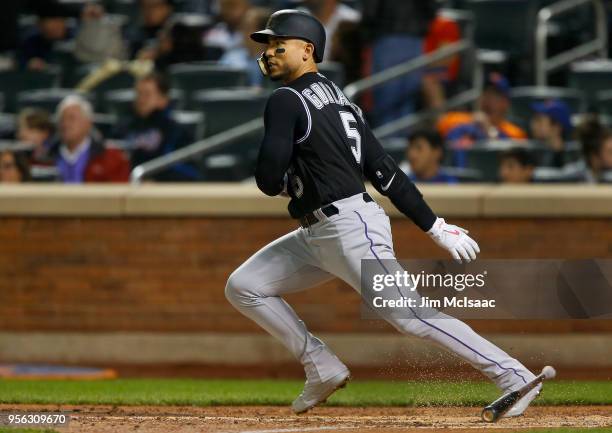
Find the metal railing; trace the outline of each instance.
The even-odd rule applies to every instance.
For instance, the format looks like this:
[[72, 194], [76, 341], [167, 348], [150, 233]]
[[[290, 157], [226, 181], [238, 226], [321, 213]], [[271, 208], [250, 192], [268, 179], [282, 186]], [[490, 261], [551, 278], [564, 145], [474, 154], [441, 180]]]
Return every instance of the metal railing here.
[[423, 68], [452, 56], [462, 53], [472, 48], [472, 44], [467, 38], [445, 46], [432, 52], [410, 60], [382, 71], [369, 77], [361, 79], [346, 86], [344, 92], [348, 99], [352, 99], [365, 91]]
[[[555, 71], [572, 62], [588, 55], [597, 53], [603, 58], [607, 57], [607, 25], [605, 8], [601, 0], [563, 0], [543, 8], [538, 12], [535, 36], [535, 81], [537, 86], [547, 86], [548, 74]], [[573, 9], [587, 5], [592, 4], [595, 14], [595, 28], [596, 34], [594, 39], [551, 57], [547, 59], [548, 51], [547, 41], [548, 35], [548, 24], [551, 19]]]
[[144, 176], [153, 174], [179, 163], [187, 161], [204, 153], [216, 150], [244, 137], [262, 130], [263, 126], [263, 118], [257, 118], [230, 129], [170, 153], [151, 160], [135, 167], [132, 171], [130, 177], [131, 182], [136, 184], [140, 182]]
[[[130, 178], [132, 183], [136, 184], [141, 182], [144, 177], [158, 172], [171, 166], [194, 158], [209, 152], [217, 150], [235, 141], [261, 131], [263, 127], [263, 118], [258, 118], [190, 145], [137, 166], [132, 170]], [[447, 45], [426, 55], [421, 56], [380, 72], [370, 77], [355, 82], [345, 87], [344, 92], [349, 99], [367, 90], [455, 55], [475, 49], [470, 40], [462, 40], [455, 43]], [[447, 101], [446, 109], [474, 100], [478, 95], [479, 90], [482, 86], [482, 71], [476, 62], [473, 75], [474, 79], [473, 87], [469, 90], [461, 93]], [[397, 131], [404, 129], [425, 116], [431, 116], [433, 112], [422, 114], [410, 115], [375, 130], [375, 134], [381, 134], [381, 138], [392, 134]]]
[[[388, 137], [408, 129], [416, 125], [429, 120], [450, 109], [456, 108], [476, 101], [481, 93], [484, 78], [482, 65], [476, 55], [476, 48], [471, 40], [463, 40], [458, 42], [444, 46], [444, 47], [429, 54], [413, 60], [413, 67], [410, 72], [455, 55], [468, 52], [471, 56], [472, 62], [471, 76], [472, 80], [471, 87], [449, 98], [442, 107], [422, 112], [409, 114], [372, 130], [378, 138], [383, 138]], [[391, 74], [395, 68], [399, 71], [399, 66], [382, 72], [394, 78]], [[372, 85], [378, 85], [378, 81], [373, 81]], [[402, 70], [408, 70], [405, 66]]]

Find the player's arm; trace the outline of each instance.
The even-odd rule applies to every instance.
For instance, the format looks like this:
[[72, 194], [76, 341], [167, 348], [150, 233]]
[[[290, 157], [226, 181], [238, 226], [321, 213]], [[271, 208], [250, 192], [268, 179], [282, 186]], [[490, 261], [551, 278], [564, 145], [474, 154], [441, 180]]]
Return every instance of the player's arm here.
[[480, 252], [477, 243], [467, 235], [467, 231], [459, 227], [448, 224], [443, 219], [436, 216], [424, 199], [421, 193], [415, 185], [397, 165], [393, 158], [387, 153], [371, 131], [369, 127], [365, 124], [364, 163], [364, 173], [379, 193], [388, 197], [397, 209], [410, 218], [418, 226], [432, 237], [436, 243], [450, 252], [454, 259], [459, 261], [463, 260], [469, 261], [476, 258], [476, 254]]
[[260, 148], [255, 175], [256, 182], [261, 191], [270, 196], [275, 196], [284, 191], [286, 180], [286, 172], [289, 167], [293, 151], [294, 131], [304, 111], [303, 107], [297, 96], [287, 89], [279, 89], [269, 98], [264, 114], [265, 134]]

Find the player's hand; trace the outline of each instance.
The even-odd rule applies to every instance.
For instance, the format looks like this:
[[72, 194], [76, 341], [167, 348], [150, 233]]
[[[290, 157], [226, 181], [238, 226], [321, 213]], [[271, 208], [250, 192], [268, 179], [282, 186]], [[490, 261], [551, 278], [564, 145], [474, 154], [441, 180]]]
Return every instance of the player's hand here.
[[437, 218], [431, 229], [427, 232], [438, 245], [449, 251], [453, 258], [460, 263], [464, 260], [468, 262], [476, 259], [476, 256], [480, 251], [478, 244], [471, 238], [467, 235], [468, 231], [464, 229], [454, 225], [447, 224], [443, 218]]

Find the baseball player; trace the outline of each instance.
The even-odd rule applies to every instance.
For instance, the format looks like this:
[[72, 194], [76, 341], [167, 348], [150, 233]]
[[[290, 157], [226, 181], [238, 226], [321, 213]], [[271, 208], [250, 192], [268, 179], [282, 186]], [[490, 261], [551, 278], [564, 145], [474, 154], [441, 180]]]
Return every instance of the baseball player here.
[[[366, 192], [363, 177], [367, 178], [381, 194], [387, 196], [395, 206], [457, 260], [473, 261], [480, 249], [462, 228], [447, 223], [432, 211], [418, 190], [381, 146], [364, 120], [360, 109], [348, 100], [336, 84], [317, 72], [317, 64], [324, 58], [325, 32], [321, 23], [308, 13], [294, 10], [280, 10], [271, 15], [265, 29], [251, 34], [252, 39], [267, 46], [258, 62], [265, 76], [285, 84], [273, 92], [267, 103], [264, 116], [265, 132], [258, 159], [255, 177], [259, 188], [269, 196], [286, 195], [290, 197], [289, 214], [300, 222], [301, 227], [262, 248], [230, 275], [225, 290], [227, 299], [243, 314], [253, 320], [282, 343], [304, 367], [306, 376], [304, 389], [291, 406], [296, 413], [304, 413], [323, 401], [349, 381], [349, 370], [321, 340], [312, 335], [290, 306], [283, 300], [282, 295], [299, 291], [338, 277], [360, 292], [362, 259], [371, 259], [380, 264], [381, 272], [392, 273], [402, 269], [395, 259], [389, 219], [381, 208]], [[463, 322], [439, 312], [425, 318], [414, 312], [411, 317], [388, 315], [382, 317], [401, 332], [427, 339], [454, 353], [481, 371], [505, 392], [513, 391], [536, 377], [519, 362], [475, 332]], [[540, 391], [540, 385], [517, 403], [505, 416], [519, 416]]]

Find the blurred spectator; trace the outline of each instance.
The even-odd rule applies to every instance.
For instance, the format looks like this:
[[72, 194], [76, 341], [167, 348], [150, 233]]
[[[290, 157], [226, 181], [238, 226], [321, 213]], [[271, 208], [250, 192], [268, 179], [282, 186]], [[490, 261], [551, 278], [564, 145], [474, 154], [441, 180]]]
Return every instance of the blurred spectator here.
[[516, 184], [525, 183], [529, 183], [533, 181], [533, 175], [535, 167], [535, 164], [531, 155], [527, 149], [519, 147], [515, 147], [500, 154], [499, 176], [501, 183], [512, 183]]
[[90, 62], [101, 63], [109, 59], [117, 59], [122, 60], [127, 57], [127, 48], [123, 38], [120, 20], [113, 19], [106, 15], [104, 9], [101, 5], [94, 3], [88, 3], [84, 7], [81, 13], [81, 18], [79, 30], [76, 36], [75, 57], [82, 62]]
[[[460, 63], [460, 56], [456, 55], [443, 60], [428, 68], [423, 77], [423, 81], [422, 85], [425, 105], [427, 109], [436, 109], [441, 108], [444, 104], [446, 99], [446, 95], [451, 91], [459, 75]], [[439, 15], [432, 22], [424, 42], [424, 53], [430, 53], [452, 43], [458, 42], [461, 38], [461, 33], [458, 24], [454, 21]]]
[[19, 31], [18, 27], [19, 21], [19, 16], [23, 11], [23, 3], [16, 1], [11, 1], [9, 2], [4, 2], [2, 6], [2, 14], [0, 14], [0, 53], [3, 53], [7, 51], [15, 51], [19, 45]]
[[211, 15], [215, 12], [213, 10], [216, 5], [216, 0], [182, 0], [181, 5], [181, 10], [187, 12], [200, 14]]
[[360, 28], [360, 24], [355, 22], [344, 21], [339, 23], [332, 40], [329, 60], [341, 63], [343, 67], [346, 83], [351, 83], [361, 78], [361, 66], [362, 64], [361, 53], [363, 49], [363, 43], [362, 32]]
[[126, 182], [129, 178], [130, 169], [128, 160], [121, 150], [106, 146], [102, 138], [93, 126], [93, 110], [91, 104], [83, 98], [77, 95], [70, 95], [63, 99], [57, 109], [59, 140], [54, 143], [51, 153], [56, 159], [56, 164], [61, 180], [66, 183], [101, 182]]
[[436, 131], [422, 130], [414, 132], [410, 135], [406, 152], [406, 158], [407, 164], [402, 164], [402, 168], [414, 182], [440, 183], [457, 183], [458, 179], [443, 172], [441, 166], [444, 156], [444, 145], [441, 137]]
[[510, 109], [510, 85], [506, 78], [498, 73], [493, 72], [489, 74], [482, 94], [479, 100], [480, 111], [472, 113], [464, 112], [450, 112], [444, 115], [439, 119], [437, 127], [442, 136], [450, 143], [452, 148], [459, 151], [455, 152], [455, 164], [459, 166], [465, 166], [465, 153], [459, 150], [472, 148], [476, 141], [488, 139], [526, 139], [527, 135], [520, 127], [505, 119]]
[[48, 112], [44, 110], [36, 108], [25, 108], [19, 113], [18, 122], [17, 139], [22, 142], [34, 145], [30, 158], [30, 162], [34, 165], [55, 165], [50, 153], [50, 149], [53, 144], [55, 128]]
[[552, 159], [540, 162], [540, 165], [552, 166], [560, 168], [564, 166], [565, 162], [565, 140], [569, 138], [572, 132], [571, 115], [569, 107], [562, 101], [555, 99], [531, 105], [534, 113], [531, 119], [531, 130], [533, 139], [541, 142], [548, 148], [553, 151]]
[[29, 164], [27, 157], [23, 152], [16, 152], [9, 150], [0, 150], [0, 183], [17, 183], [26, 182], [31, 180]]
[[[423, 51], [423, 39], [428, 31], [430, 22], [434, 19], [437, 6], [435, 0], [363, 0], [362, 28], [365, 33], [365, 40], [369, 45], [364, 54], [364, 76], [371, 75], [422, 55]], [[363, 105], [373, 126], [379, 126], [414, 112], [418, 93], [421, 87], [422, 72], [417, 71], [376, 87], [371, 94], [373, 100], [364, 100]]]
[[612, 172], [612, 132], [606, 131], [599, 139], [590, 146], [585, 149], [585, 158], [587, 163], [588, 169], [585, 180], [590, 183], [594, 183], [601, 182], [605, 174]]
[[[136, 96], [133, 116], [125, 123], [119, 127], [115, 135], [119, 138], [124, 139], [131, 152], [131, 161], [132, 167], [139, 165], [173, 151], [187, 143], [187, 138], [183, 130], [171, 117], [170, 85], [166, 77], [158, 73], [152, 73], [138, 80], [136, 84]], [[163, 181], [195, 180], [199, 178], [199, 173], [193, 168], [186, 164], [179, 164], [154, 176], [154, 180]]]
[[343, 22], [357, 23], [361, 20], [361, 16], [360, 12], [336, 0], [304, 0], [304, 5], [308, 11], [318, 18], [324, 25], [326, 33], [326, 40], [324, 56], [324, 60], [330, 60], [332, 53], [332, 43], [339, 25]]
[[267, 21], [271, 13], [269, 9], [255, 7], [250, 9], [245, 15], [240, 28], [243, 36], [243, 40], [242, 45], [229, 50], [220, 58], [220, 64], [245, 69], [248, 71], [249, 81], [249, 85], [258, 86], [262, 85], [263, 77], [257, 63], [257, 59], [262, 52], [262, 48], [261, 44], [254, 42], [248, 35], [265, 27]]
[[610, 141], [610, 131], [602, 125], [597, 115], [587, 115], [581, 123], [576, 127], [576, 135], [582, 146], [582, 152], [586, 166], [586, 170], [584, 180], [590, 183], [596, 183], [600, 181], [604, 173], [612, 168], [612, 151]]
[[149, 45], [149, 47], [140, 51], [138, 55], [139, 59], [155, 60], [155, 68], [163, 72], [170, 65], [177, 63], [200, 61], [207, 59], [207, 54], [205, 48], [202, 44], [202, 34], [204, 30], [204, 26], [199, 23], [191, 23], [188, 18], [182, 18], [172, 17], [159, 32], [156, 42]]
[[19, 63], [21, 67], [35, 70], [41, 70], [45, 68], [51, 59], [53, 49], [56, 42], [68, 40], [72, 38], [73, 34], [72, 30], [68, 27], [67, 18], [72, 15], [72, 10], [60, 3], [52, 1], [40, 1], [35, 9], [38, 17], [37, 26], [28, 34], [24, 38], [18, 52]]
[[143, 48], [148, 49], [150, 44], [154, 43], [160, 31], [171, 17], [174, 11], [174, 0], [139, 0], [141, 26], [131, 26], [127, 32], [127, 37], [130, 43], [130, 50], [132, 55], [136, 55]]
[[216, 50], [218, 54], [215, 59], [220, 58], [223, 53], [231, 49], [241, 46], [243, 42], [243, 36], [240, 27], [246, 13], [250, 6], [249, 0], [219, 0], [219, 11], [218, 22], [204, 35], [203, 42], [210, 52]]

